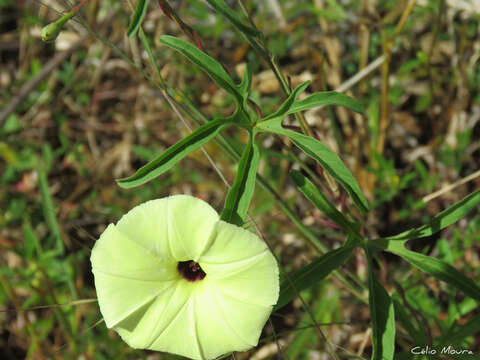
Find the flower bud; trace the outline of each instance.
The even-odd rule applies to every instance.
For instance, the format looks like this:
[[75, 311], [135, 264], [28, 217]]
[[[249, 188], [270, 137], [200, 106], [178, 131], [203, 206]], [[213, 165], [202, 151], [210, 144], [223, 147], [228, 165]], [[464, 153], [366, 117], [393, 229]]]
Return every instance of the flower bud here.
[[71, 11], [70, 11], [55, 21], [49, 24], [42, 28], [41, 35], [42, 40], [45, 42], [53, 42], [58, 36], [64, 24], [74, 16], [75, 12]]

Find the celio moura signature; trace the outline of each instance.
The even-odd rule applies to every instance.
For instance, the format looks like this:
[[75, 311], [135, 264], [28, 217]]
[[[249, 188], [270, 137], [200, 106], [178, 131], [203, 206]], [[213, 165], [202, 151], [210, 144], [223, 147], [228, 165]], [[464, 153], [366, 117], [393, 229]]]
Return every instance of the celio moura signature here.
[[451, 346], [452, 345], [447, 346], [443, 346], [440, 350], [441, 351], [436, 350], [438, 349], [432, 348], [427, 345], [427, 346], [423, 347], [417, 346], [411, 349], [411, 353], [413, 354], [426, 355], [437, 355], [435, 354], [454, 355], [463, 354], [470, 355], [474, 355], [474, 354], [471, 350], [465, 349], [456, 349]]

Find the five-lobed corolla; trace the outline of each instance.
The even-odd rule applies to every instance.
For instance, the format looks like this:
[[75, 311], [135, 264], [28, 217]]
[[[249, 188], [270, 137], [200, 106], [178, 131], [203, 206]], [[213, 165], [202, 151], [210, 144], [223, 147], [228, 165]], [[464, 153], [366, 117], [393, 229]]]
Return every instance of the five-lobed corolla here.
[[254, 234], [247, 230], [220, 220], [216, 211], [206, 202], [188, 195], [176, 195], [165, 198], [149, 201], [134, 208], [122, 217], [116, 225], [110, 224], [97, 241], [92, 251], [91, 260], [99, 306], [107, 326], [117, 331], [125, 342], [133, 348], [156, 350], [177, 354], [194, 359], [213, 359], [223, 354], [234, 351], [244, 351], [257, 345], [262, 330], [279, 296], [279, 277], [277, 263], [265, 244]]

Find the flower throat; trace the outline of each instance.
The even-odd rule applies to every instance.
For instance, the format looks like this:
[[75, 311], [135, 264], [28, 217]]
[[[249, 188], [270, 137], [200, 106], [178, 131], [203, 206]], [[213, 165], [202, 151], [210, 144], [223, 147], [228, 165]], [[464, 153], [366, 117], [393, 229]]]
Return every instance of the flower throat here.
[[194, 260], [190, 260], [188, 261], [178, 262], [177, 269], [181, 276], [190, 282], [194, 282], [202, 280], [206, 275], [206, 274], [202, 269], [199, 264], [193, 261]]

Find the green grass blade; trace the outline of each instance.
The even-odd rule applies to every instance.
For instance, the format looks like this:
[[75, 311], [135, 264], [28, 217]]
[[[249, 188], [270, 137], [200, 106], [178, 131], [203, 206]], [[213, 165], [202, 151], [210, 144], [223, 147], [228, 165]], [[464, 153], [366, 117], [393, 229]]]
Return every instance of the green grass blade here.
[[289, 112], [299, 94], [303, 92], [309, 86], [309, 81], [306, 81], [298, 86], [292, 91], [288, 97], [282, 104], [277, 111], [265, 117], [262, 121], [266, 121], [271, 119], [278, 118], [277, 121], [282, 121], [285, 116], [292, 112]]
[[471, 336], [474, 336], [480, 332], [480, 313], [471, 319], [466, 323], [462, 325], [456, 325], [451, 328], [445, 335], [441, 337], [439, 341], [440, 347], [447, 346], [453, 344], [459, 344], [467, 338]]
[[336, 180], [340, 183], [349, 194], [356, 205], [363, 213], [367, 212], [369, 208], [368, 203], [363, 194], [357, 182], [350, 171], [341, 160], [338, 155], [322, 143], [314, 138], [289, 130], [282, 128], [281, 123], [276, 119], [258, 123], [257, 127], [262, 130], [286, 136], [298, 147], [306, 154], [321, 164], [322, 167]]
[[147, 7], [148, 9], [149, 0], [138, 0], [137, 5], [135, 9], [134, 14], [129, 25], [127, 29], [127, 35], [130, 37], [134, 35], [137, 31], [141, 24], [146, 13]]
[[454, 223], [463, 217], [473, 209], [477, 207], [477, 205], [480, 201], [480, 190], [479, 190], [469, 195], [455, 204], [438, 214], [428, 223], [420, 227], [406, 231], [396, 235], [378, 239], [379, 240], [408, 240], [417, 239], [429, 236], [436, 233], [441, 230]]
[[254, 134], [251, 134], [249, 142], [245, 148], [239, 163], [238, 171], [234, 182], [226, 197], [225, 206], [222, 212], [221, 219], [227, 222], [240, 226], [243, 224], [246, 215], [254, 192], [256, 177], [259, 161], [259, 151], [258, 147], [254, 142]]
[[25, 254], [24, 252], [25, 259], [30, 260], [34, 258], [35, 256], [38, 257], [42, 254], [42, 249], [38, 238], [28, 219], [24, 219], [23, 226], [22, 225], [25, 248]]
[[143, 184], [159, 176], [168, 170], [179, 161], [191, 152], [199, 148], [219, 133], [222, 128], [231, 122], [221, 117], [202, 126], [186, 137], [169, 148], [159, 156], [139, 169], [137, 172], [130, 177], [116, 180], [118, 185], [123, 188], [132, 188]]
[[179, 52], [200, 68], [219, 86], [231, 94], [236, 98], [237, 102], [241, 104], [243, 98], [237, 87], [220, 63], [202, 51], [192, 44], [188, 42], [172, 36], [164, 35], [160, 37], [161, 42]]
[[377, 279], [373, 269], [373, 261], [368, 249], [366, 249], [367, 257], [369, 262], [368, 273], [369, 297], [370, 314], [372, 325], [372, 342], [373, 350], [371, 360], [389, 360], [394, 358], [395, 340], [395, 316], [393, 303], [389, 295], [382, 285]]
[[412, 340], [413, 340], [417, 343], [424, 343], [425, 339], [425, 333], [417, 329], [413, 322], [414, 316], [407, 312], [404, 305], [401, 301], [399, 294], [394, 294], [392, 297], [396, 320], [400, 323], [410, 336]]
[[292, 300], [299, 292], [312, 286], [325, 278], [334, 270], [343, 264], [349, 257], [355, 247], [353, 246], [345, 246], [328, 252], [296, 272], [281, 282], [279, 300], [273, 310], [278, 310]]
[[48, 183], [48, 179], [47, 174], [44, 169], [38, 169], [38, 183], [41, 199], [42, 207], [46, 222], [52, 236], [55, 240], [56, 244], [56, 251], [62, 255], [64, 251], [64, 246], [55, 212], [55, 210]]
[[324, 106], [329, 105], [336, 105], [343, 106], [349, 109], [358, 113], [363, 114], [364, 110], [362, 104], [356, 100], [344, 94], [332, 91], [327, 92], [321, 92], [315, 93], [309, 96], [304, 99], [299, 101], [295, 101], [286, 114], [292, 114], [301, 111], [307, 110], [316, 107]]
[[251, 36], [259, 36], [261, 33], [246, 23], [246, 21], [230, 8], [227, 5], [223, 0], [206, 0], [217, 12], [221, 14], [225, 17], [240, 31]]
[[419, 253], [408, 250], [403, 246], [403, 243], [397, 243], [401, 246], [391, 246], [386, 250], [401, 257], [408, 262], [422, 271], [434, 277], [447, 283], [464, 292], [468, 296], [480, 302], [480, 287], [472, 280], [457, 270], [456, 268], [445, 262]]
[[297, 187], [311, 203], [338, 225], [352, 234], [358, 235], [354, 227], [347, 218], [332, 205], [328, 200], [312, 182], [298, 171], [292, 170], [290, 173], [290, 177]]

